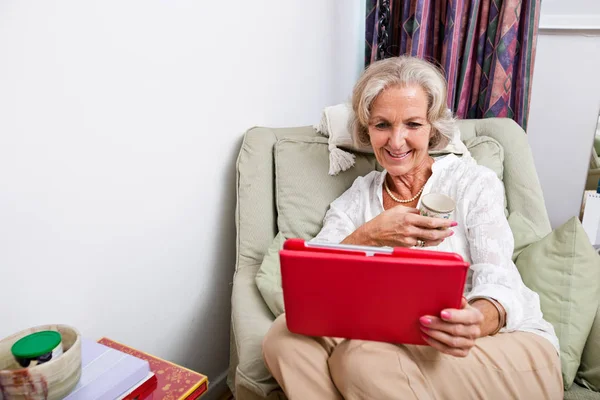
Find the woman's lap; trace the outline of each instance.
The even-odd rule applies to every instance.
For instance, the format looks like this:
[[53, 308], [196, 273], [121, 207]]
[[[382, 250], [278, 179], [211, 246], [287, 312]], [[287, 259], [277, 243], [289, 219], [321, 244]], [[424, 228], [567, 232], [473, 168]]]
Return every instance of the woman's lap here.
[[335, 385], [346, 399], [364, 398], [365, 394], [372, 398], [459, 399], [477, 398], [496, 399], [562, 399], [563, 393], [559, 358], [552, 344], [542, 337], [529, 333], [515, 332], [479, 339], [467, 358], [459, 358], [443, 354], [428, 346], [400, 345], [352, 340], [344, 341], [337, 346], [329, 360], [330, 371]]
[[562, 398], [562, 383], [559, 358], [552, 344], [538, 335], [522, 332], [507, 333], [479, 339], [467, 358], [458, 358], [443, 354], [428, 346], [398, 345], [378, 342], [329, 338], [310, 338], [290, 333], [285, 324], [285, 316], [279, 316], [265, 339], [263, 351], [267, 364], [290, 398], [323, 398], [340, 399], [340, 394], [347, 400], [372, 398], [459, 399], [477, 398], [496, 399], [525, 398], [529, 400]]

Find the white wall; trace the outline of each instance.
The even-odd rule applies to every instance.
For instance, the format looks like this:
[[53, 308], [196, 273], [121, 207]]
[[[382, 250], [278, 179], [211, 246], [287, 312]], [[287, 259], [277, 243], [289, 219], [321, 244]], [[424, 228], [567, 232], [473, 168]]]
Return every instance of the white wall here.
[[231, 279], [234, 265], [234, 164], [243, 131], [253, 125], [288, 126], [316, 123], [323, 107], [346, 99], [362, 66], [363, 0], [308, 0], [278, 1], [106, 0], [99, 2], [72, 0], [3, 0], [0, 4], [0, 331], [2, 337], [29, 326], [47, 323], [70, 323], [90, 338], [107, 336], [201, 371], [214, 381], [227, 369]]
[[579, 215], [600, 105], [600, 3], [595, 0], [580, 0], [567, 3], [561, 0], [543, 0], [532, 90], [528, 137], [543, 190], [550, 219], [553, 227], [557, 227], [573, 216]]

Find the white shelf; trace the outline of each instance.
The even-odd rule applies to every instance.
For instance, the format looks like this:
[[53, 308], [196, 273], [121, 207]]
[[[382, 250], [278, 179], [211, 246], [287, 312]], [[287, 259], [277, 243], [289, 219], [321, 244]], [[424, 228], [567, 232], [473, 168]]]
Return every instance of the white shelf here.
[[600, 14], [582, 15], [551, 14], [549, 15], [540, 15], [539, 30], [541, 32], [566, 31], [569, 32], [585, 32], [593, 34], [600, 34]]

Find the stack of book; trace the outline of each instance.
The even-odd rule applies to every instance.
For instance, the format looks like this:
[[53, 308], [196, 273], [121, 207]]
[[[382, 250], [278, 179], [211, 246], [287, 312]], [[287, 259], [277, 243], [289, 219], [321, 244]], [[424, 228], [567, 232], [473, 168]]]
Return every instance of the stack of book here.
[[79, 383], [65, 399], [70, 400], [112, 400], [116, 399], [129, 400], [196, 400], [208, 389], [208, 381], [206, 376], [116, 342], [104, 337], [96, 342], [86, 339], [82, 339], [82, 373]]

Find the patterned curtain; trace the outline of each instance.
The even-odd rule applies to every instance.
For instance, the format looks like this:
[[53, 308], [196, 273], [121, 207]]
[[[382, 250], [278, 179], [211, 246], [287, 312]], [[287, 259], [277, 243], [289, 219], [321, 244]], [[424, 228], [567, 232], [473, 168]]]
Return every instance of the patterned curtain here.
[[405, 54], [427, 59], [441, 66], [448, 82], [448, 106], [461, 118], [507, 117], [513, 119], [526, 130], [530, 98], [540, 6], [541, 0], [367, 0], [365, 66], [378, 59]]

